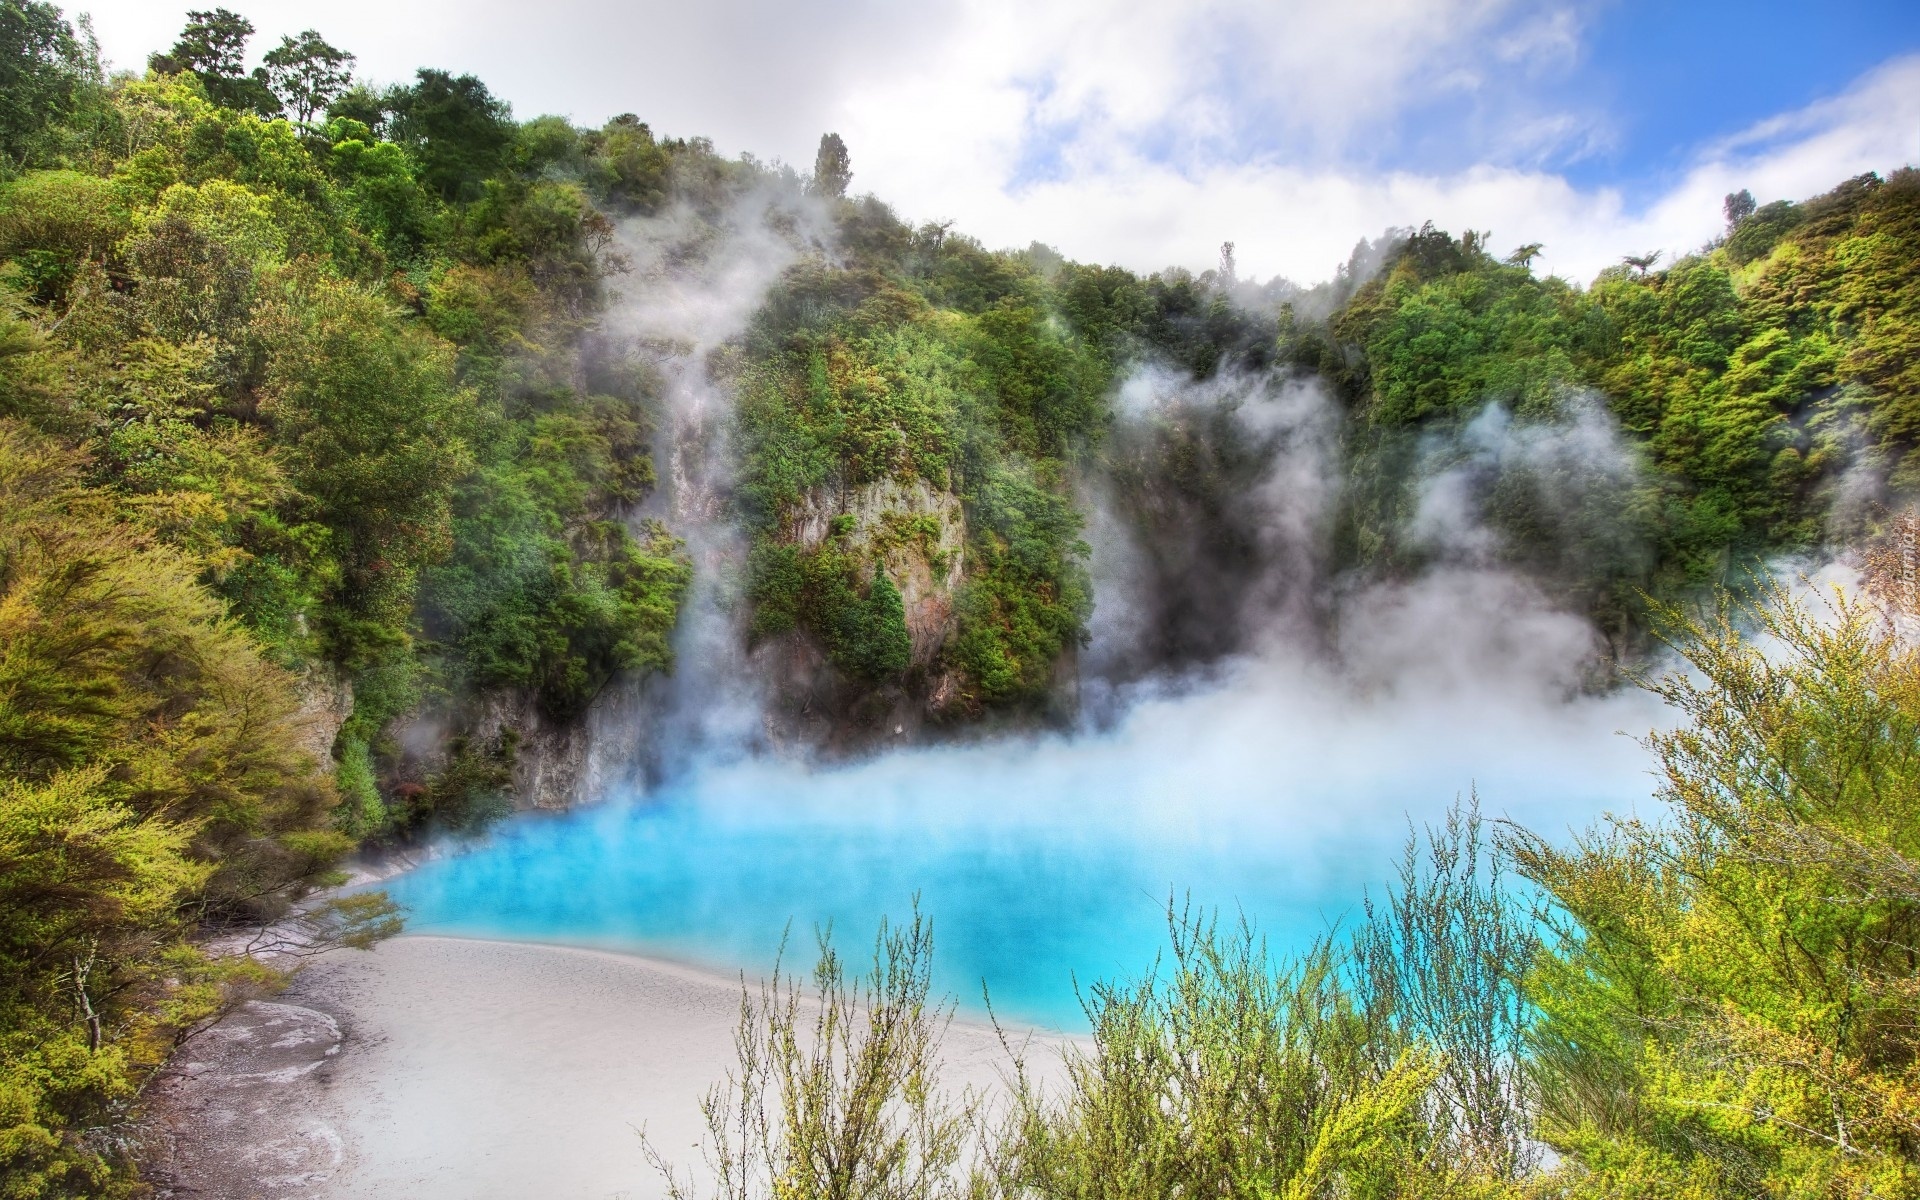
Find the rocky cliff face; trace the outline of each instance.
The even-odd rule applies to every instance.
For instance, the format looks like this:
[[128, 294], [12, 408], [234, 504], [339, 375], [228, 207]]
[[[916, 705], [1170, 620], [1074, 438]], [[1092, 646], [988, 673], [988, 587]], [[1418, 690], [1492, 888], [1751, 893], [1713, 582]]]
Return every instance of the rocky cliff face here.
[[470, 736], [489, 746], [510, 738], [512, 746], [512, 797], [516, 809], [562, 809], [593, 796], [593, 733], [591, 720], [556, 721], [541, 711], [530, 693], [491, 694], [482, 704]]
[[648, 741], [659, 720], [646, 680], [617, 678], [604, 689], [584, 715], [565, 720], [543, 712], [533, 691], [490, 692], [455, 711], [424, 710], [398, 729], [406, 775], [424, 781], [448, 770], [455, 748], [463, 747], [502, 765], [510, 778], [502, 789], [515, 810], [560, 810], [601, 798], [641, 773], [652, 749]]
[[354, 695], [351, 680], [330, 666], [320, 663], [309, 670], [299, 683], [300, 706], [294, 719], [301, 732], [300, 745], [312, 758], [323, 774], [332, 775], [336, 765], [332, 750], [341, 729], [353, 711]]
[[947, 716], [959, 693], [957, 681], [943, 663], [943, 651], [958, 629], [954, 598], [965, 576], [966, 522], [960, 498], [921, 479], [889, 479], [853, 488], [815, 491], [792, 511], [782, 539], [804, 550], [816, 550], [832, 535], [849, 552], [879, 564], [900, 592], [911, 646], [910, 666], [900, 681], [877, 685], [850, 681], [838, 674], [813, 640], [796, 631], [770, 640], [755, 651], [753, 665], [769, 683], [768, 731], [776, 746], [839, 753], [855, 752], [898, 740], [910, 741]]
[[816, 493], [808, 497], [791, 520], [786, 539], [805, 550], [818, 549], [839, 517], [851, 518], [852, 528], [840, 536], [849, 550], [878, 560], [903, 596], [914, 666], [934, 668], [947, 639], [955, 632], [953, 597], [964, 575], [965, 521], [959, 497], [916, 478], [909, 483], [890, 478], [839, 494]]

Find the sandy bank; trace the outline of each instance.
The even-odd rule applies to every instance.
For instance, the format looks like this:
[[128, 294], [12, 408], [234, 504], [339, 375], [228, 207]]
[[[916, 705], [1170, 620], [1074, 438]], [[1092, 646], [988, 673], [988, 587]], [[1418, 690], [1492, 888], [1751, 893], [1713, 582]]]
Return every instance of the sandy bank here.
[[[639, 1128], [684, 1164], [698, 1163], [699, 1096], [732, 1065], [739, 982], [672, 963], [588, 950], [407, 935], [368, 953], [339, 952], [311, 967], [274, 1003], [251, 1005], [188, 1046], [155, 1091], [163, 1180], [180, 1196], [518, 1200], [660, 1196], [665, 1189], [642, 1155]], [[989, 1029], [956, 1023], [945, 1044], [955, 1085], [992, 1085], [1005, 1056]]]

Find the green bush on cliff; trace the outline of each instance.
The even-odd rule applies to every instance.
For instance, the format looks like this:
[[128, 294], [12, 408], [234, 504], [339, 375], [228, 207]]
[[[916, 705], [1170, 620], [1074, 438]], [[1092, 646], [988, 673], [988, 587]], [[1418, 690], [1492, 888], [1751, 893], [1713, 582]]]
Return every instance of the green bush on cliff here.
[[904, 626], [882, 639], [855, 632], [876, 627], [854, 580], [870, 569], [846, 550], [803, 554], [782, 541], [801, 506], [885, 480], [918, 481], [960, 497], [968, 531], [966, 580], [955, 603], [959, 630], [944, 664], [962, 673], [973, 703], [1029, 703], [1045, 698], [1058, 657], [1080, 639], [1089, 604], [1077, 515], [1065, 493], [1063, 460], [1099, 436], [1114, 360], [1048, 315], [1049, 288], [1028, 263], [935, 230], [880, 235], [891, 215], [849, 202], [840, 217], [873, 243], [859, 269], [836, 271], [813, 262], [794, 268], [774, 290], [751, 335], [738, 412], [746, 516], [755, 536], [749, 588], [758, 634], [805, 627], [848, 675], [869, 679], [895, 676], [904, 665]]
[[1013, 473], [1002, 471], [992, 474], [971, 498], [968, 515], [974, 528], [970, 549], [979, 564], [959, 595], [960, 629], [953, 657], [989, 702], [1038, 699], [1049, 691], [1060, 654], [1080, 644], [1092, 606], [1091, 586], [1080, 560], [1089, 552], [1078, 537], [1083, 518], [1064, 497]]

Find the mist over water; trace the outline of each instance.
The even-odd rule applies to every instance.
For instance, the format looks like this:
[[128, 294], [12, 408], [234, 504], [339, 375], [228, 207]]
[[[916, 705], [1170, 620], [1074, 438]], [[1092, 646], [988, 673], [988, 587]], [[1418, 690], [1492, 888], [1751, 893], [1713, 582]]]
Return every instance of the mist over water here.
[[[1500, 567], [1495, 536], [1478, 520], [1476, 483], [1508, 461], [1527, 466], [1588, 520], [1600, 486], [1634, 469], [1602, 413], [1576, 406], [1563, 422], [1518, 426], [1497, 409], [1428, 454], [1409, 527], [1431, 552], [1415, 576], [1362, 583], [1329, 577], [1329, 534], [1342, 472], [1336, 410], [1316, 381], [1230, 371], [1204, 383], [1149, 365], [1123, 383], [1106, 464], [1079, 481], [1097, 594], [1090, 643], [1081, 654], [1078, 729], [893, 751], [862, 762], [831, 765], [772, 750], [737, 599], [745, 550], [728, 514], [727, 389], [711, 364], [785, 266], [822, 245], [801, 208], [771, 222], [765, 197], [718, 220], [683, 212], [627, 230], [635, 273], [623, 328], [651, 351], [663, 377], [662, 488], [649, 510], [687, 540], [698, 574], [680, 625], [677, 673], [648, 685], [648, 769], [602, 804], [568, 814], [522, 816], [388, 884], [416, 931], [587, 944], [677, 957], [728, 969], [765, 970], [789, 930], [798, 966], [811, 964], [813, 930], [831, 925], [845, 950], [864, 947], [882, 916], [903, 917], [916, 898], [935, 924], [939, 984], [977, 1010], [984, 984], [1001, 1015], [1073, 1029], [1081, 1022], [1075, 986], [1148, 970], [1163, 941], [1169, 898], [1246, 915], [1284, 952], [1354, 915], [1365, 891], [1387, 879], [1407, 833], [1476, 788], [1484, 810], [1554, 836], [1645, 801], [1650, 761], [1634, 739], [1665, 718], [1644, 693], [1588, 691], [1601, 639], [1530, 579]], [[1139, 482], [1170, 443], [1208, 459], [1218, 494], [1152, 492]]]
[[728, 968], [765, 969], [790, 922], [802, 960], [811, 960], [810, 930], [830, 922], [856, 950], [883, 915], [904, 915], [916, 893], [935, 922], [941, 985], [976, 1006], [984, 980], [1003, 1014], [1071, 1028], [1078, 1015], [1073, 984], [1148, 968], [1165, 932], [1161, 912], [1172, 894], [1249, 915], [1281, 948], [1299, 946], [1355, 910], [1364, 888], [1386, 879], [1409, 821], [1436, 820], [1457, 795], [1476, 785], [1486, 810], [1556, 833], [1607, 809], [1626, 810], [1647, 793], [1646, 760], [1636, 744], [1613, 731], [1646, 727], [1659, 716], [1635, 695], [1538, 707], [1539, 696], [1481, 688], [1412, 689], [1364, 700], [1302, 664], [1244, 663], [1214, 689], [1141, 702], [1117, 727], [1102, 733], [901, 752], [852, 766], [820, 769], [763, 757], [695, 768], [658, 789], [566, 815], [514, 820], [477, 848], [436, 860], [393, 884], [416, 930], [579, 943], [665, 954]]

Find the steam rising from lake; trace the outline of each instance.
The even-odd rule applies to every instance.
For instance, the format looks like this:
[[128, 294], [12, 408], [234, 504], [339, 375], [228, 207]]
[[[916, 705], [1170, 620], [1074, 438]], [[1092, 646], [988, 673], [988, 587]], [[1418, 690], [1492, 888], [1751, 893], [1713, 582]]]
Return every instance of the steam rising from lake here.
[[[1459, 794], [1476, 785], [1487, 810], [1554, 832], [1608, 809], [1625, 810], [1648, 791], [1644, 755], [1615, 729], [1644, 729], [1659, 717], [1637, 693], [1568, 700], [1522, 656], [1498, 670], [1463, 674], [1480, 652], [1524, 641], [1524, 630], [1454, 628], [1421, 668], [1364, 688], [1312, 662], [1278, 653], [1236, 663], [1210, 686], [1141, 700], [1109, 731], [895, 752], [857, 765], [824, 768], [764, 757], [698, 767], [651, 792], [558, 817], [530, 817], [508, 824], [477, 849], [443, 858], [396, 882], [396, 898], [413, 907], [415, 929], [590, 944], [668, 954], [726, 967], [765, 968], [790, 922], [798, 941], [828, 922], [859, 944], [883, 915], [901, 916], [917, 894], [936, 923], [942, 986], [976, 1004], [984, 980], [1002, 1014], [1072, 1027], [1077, 1017], [1074, 982], [1137, 972], [1151, 963], [1163, 933], [1160, 911], [1172, 894], [1249, 914], [1283, 947], [1300, 945], [1353, 911], [1365, 887], [1385, 879], [1409, 821], [1434, 821]], [[1378, 598], [1370, 611], [1390, 649], [1376, 669], [1467, 613], [1514, 601], [1514, 592], [1485, 579], [1454, 576]], [[1552, 633], [1560, 621], [1538, 613], [1526, 619]]]
[[[1418, 574], [1372, 582], [1328, 577], [1328, 534], [1342, 476], [1336, 411], [1314, 381], [1227, 373], [1203, 384], [1148, 366], [1121, 387], [1111, 472], [1083, 478], [1097, 598], [1076, 730], [895, 751], [837, 766], [766, 752], [735, 599], [740, 543], [726, 516], [725, 392], [703, 368], [715, 348], [741, 331], [764, 287], [808, 246], [792, 221], [774, 238], [759, 217], [728, 230], [682, 217], [635, 232], [636, 258], [658, 277], [630, 306], [631, 329], [661, 350], [667, 393], [660, 514], [690, 543], [702, 576], [680, 630], [680, 672], [655, 694], [657, 784], [630, 787], [590, 810], [520, 818], [394, 882], [417, 930], [600, 944], [755, 970], [768, 966], [787, 928], [803, 941], [828, 922], [854, 943], [919, 899], [935, 923], [942, 983], [970, 1003], [985, 983], [1001, 1013], [1069, 1026], [1076, 1022], [1075, 982], [1143, 971], [1154, 960], [1170, 895], [1246, 912], [1283, 948], [1302, 944], [1356, 910], [1364, 889], [1386, 878], [1410, 823], [1430, 822], [1475, 787], [1486, 810], [1554, 835], [1649, 794], [1648, 759], [1633, 739], [1664, 718], [1641, 692], [1586, 690], [1601, 643], [1588, 622], [1561, 609], [1538, 584], [1500, 567], [1496, 536], [1477, 519], [1475, 476], [1516, 461], [1569, 488], [1567, 511], [1591, 516], [1598, 487], [1634, 468], [1602, 412], [1576, 406], [1562, 422], [1519, 426], [1496, 409], [1426, 457], [1411, 523], [1432, 553]], [[1168, 428], [1183, 438], [1203, 427], [1220, 443], [1238, 533], [1206, 544], [1205, 513], [1160, 496], [1144, 522], [1123, 468], [1148, 461]], [[663, 247], [706, 245], [687, 268]]]

